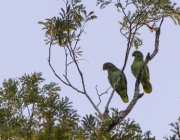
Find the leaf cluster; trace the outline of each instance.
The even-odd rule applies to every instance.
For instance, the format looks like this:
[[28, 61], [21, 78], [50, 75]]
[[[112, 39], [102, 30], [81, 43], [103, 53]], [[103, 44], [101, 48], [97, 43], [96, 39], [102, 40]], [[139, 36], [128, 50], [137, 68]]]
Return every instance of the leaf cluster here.
[[21, 140], [25, 139], [42, 140], [51, 140], [55, 139], [60, 140], [69, 140], [73, 139], [80, 140], [95, 140], [108, 139], [112, 140], [121, 139], [132, 139], [143, 140], [142, 130], [139, 125], [129, 119], [122, 122], [115, 128], [110, 132], [106, 131], [107, 126], [112, 122], [113, 117], [121, 113], [116, 109], [112, 109], [112, 114], [105, 122], [101, 120], [98, 116], [87, 115], [80, 120], [80, 116], [78, 115], [76, 110], [74, 110], [72, 104], [67, 97], [63, 98], [60, 98], [58, 92], [60, 91], [60, 87], [56, 83], [52, 82], [48, 84], [42, 85], [42, 83], [46, 80], [42, 77], [42, 73], [34, 73], [30, 75], [25, 75], [19, 78], [4, 80], [4, 81], [0, 90], [0, 137], [2, 140], [9, 139], [16, 139]]
[[[118, 23], [122, 26], [121, 27], [120, 31], [125, 30], [126, 30], [126, 32], [122, 34], [128, 39], [131, 44], [131, 46], [135, 46], [137, 48], [142, 45], [143, 45], [143, 41], [136, 35], [140, 35], [137, 31], [140, 27], [145, 25], [149, 28], [150, 32], [156, 31], [157, 25], [162, 18], [171, 18], [176, 25], [180, 25], [180, 7], [176, 7], [176, 4], [169, 0], [126, 0], [124, 5], [120, 0], [117, 0], [117, 2], [113, 2], [112, 0], [97, 0], [97, 5], [101, 5], [100, 6], [101, 9], [112, 3], [115, 5], [118, 11], [123, 13], [123, 19]], [[128, 10], [129, 7], [131, 7], [131, 10]]]
[[[22, 140], [26, 139], [33, 140], [73, 140], [100, 140], [104, 139], [113, 140], [155, 140], [155, 137], [152, 137], [150, 131], [143, 133], [140, 125], [133, 120], [128, 119], [124, 120], [115, 126], [110, 132], [106, 131], [109, 124], [111, 124], [114, 119], [120, 116], [122, 112], [115, 108], [112, 108], [110, 114], [106, 120], [102, 121], [100, 117], [96, 114], [95, 116], [91, 114], [86, 116], [81, 119], [76, 110], [74, 110], [72, 104], [67, 97], [63, 98], [60, 98], [58, 93], [61, 89], [56, 83], [52, 82], [48, 84], [42, 85], [42, 83], [46, 80], [42, 77], [42, 73], [34, 73], [30, 75], [25, 75], [19, 78], [4, 80], [0, 89], [0, 136], [1, 140], [10, 139], [15, 139]], [[180, 140], [180, 117], [177, 122], [169, 124], [174, 128], [170, 130], [175, 134], [169, 138], [165, 137], [166, 140]]]
[[61, 10], [59, 14], [59, 17], [54, 17], [50, 19], [46, 19], [46, 22], [39, 22], [39, 24], [41, 24], [45, 26], [42, 30], [46, 30], [47, 43], [45, 44], [52, 43], [52, 41], [56, 41], [52, 44], [54, 44], [58, 43], [58, 45], [63, 47], [69, 44], [72, 44], [73, 41], [79, 41], [79, 38], [82, 32], [84, 32], [83, 27], [84, 29], [85, 24], [89, 21], [97, 18], [92, 10], [90, 13], [87, 13], [87, 12], [84, 5], [83, 5], [81, 0], [70, 0], [72, 1], [66, 0], [65, 3], [65, 8], [61, 8]]
[[180, 116], [178, 120], [178, 121], [174, 123], [172, 123], [168, 124], [172, 127], [171, 131], [173, 132], [173, 136], [171, 136], [167, 137], [167, 136], [163, 138], [166, 140], [180, 140]]

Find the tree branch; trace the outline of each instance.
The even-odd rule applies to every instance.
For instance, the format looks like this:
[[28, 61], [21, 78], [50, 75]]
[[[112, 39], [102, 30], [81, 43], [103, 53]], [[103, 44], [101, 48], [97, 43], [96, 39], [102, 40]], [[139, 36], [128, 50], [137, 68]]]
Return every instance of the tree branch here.
[[[78, 92], [84, 94], [84, 93], [85, 92], [81, 91], [73, 86], [71, 85], [73, 84], [70, 84], [69, 80], [68, 83], [63, 80], [62, 79], [59, 75], [58, 77], [58, 75], [55, 71], [51, 64], [51, 49], [53, 40], [52, 38], [50, 43], [49, 50], [49, 54], [48, 61], [49, 65], [53, 72], [56, 77], [63, 83], [68, 86], [69, 86]], [[66, 79], [67, 81], [67, 76]]]
[[[74, 52], [77, 46], [78, 41], [80, 36], [84, 31], [84, 26], [85, 28], [86, 19], [83, 25], [81, 29], [80, 27], [80, 33], [78, 34], [78, 38], [75, 43], [75, 47], [73, 49], [70, 42], [68, 42], [69, 46], [66, 46], [68, 49], [71, 57], [76, 66], [77, 69], [80, 76], [83, 89], [83, 94], [85, 94], [85, 95], [91, 103], [95, 109], [98, 113], [101, 118], [102, 118], [102, 115], [100, 111], [93, 101], [92, 100], [88, 94], [86, 90], [84, 78], [82, 71], [81, 71], [79, 66], [77, 62], [79, 60], [76, 60], [76, 57]], [[68, 31], [68, 35], [69, 37], [69, 33]], [[67, 81], [67, 77], [65, 77], [66, 79]], [[68, 83], [70, 83], [69, 81]]]
[[[79, 60], [83, 60], [89, 63], [86, 59], [79, 59], [75, 60], [78, 62]], [[68, 63], [67, 66], [75, 62], [73, 61], [72, 61]]]
[[108, 125], [107, 131], [111, 131], [117, 124], [124, 120], [124, 119], [130, 112], [134, 107], [137, 102], [144, 94], [140, 94], [139, 91], [140, 80], [144, 70], [150, 60], [152, 60], [158, 52], [159, 48], [159, 44], [160, 30], [161, 26], [163, 22], [164, 18], [162, 18], [159, 28], [156, 29], [155, 47], [155, 48], [152, 54], [150, 56], [150, 53], [147, 54], [144, 64], [141, 67], [139, 73], [137, 77], [135, 85], [135, 89], [134, 96], [132, 100], [128, 106], [124, 111], [122, 111], [121, 115], [119, 117], [115, 117], [115, 118], [109, 126]]
[[65, 75], [67, 78], [67, 71], [68, 67], [67, 60], [67, 56], [68, 54], [66, 48], [64, 46], [65, 55], [65, 59], [66, 57], [65, 62]]
[[[49, 65], [51, 68], [56, 77], [63, 83], [68, 86], [69, 86], [78, 92], [84, 94], [86, 96], [93, 106], [98, 113], [101, 118], [102, 118], [102, 115], [99, 109], [98, 108], [87, 93], [86, 91], [84, 79], [83, 74], [81, 71], [76, 59], [76, 57], [74, 53], [74, 49], [76, 48], [77, 44], [77, 42], [76, 40], [75, 47], [75, 48], [73, 49], [70, 42], [67, 43], [70, 45], [66, 45], [67, 48], [70, 54], [70, 56], [75, 64], [79, 74], [80, 75], [83, 88], [83, 91], [81, 91], [75, 87], [71, 84], [67, 77], [67, 65], [68, 67], [67, 60], [67, 53], [65, 49], [65, 53], [66, 57], [65, 64], [65, 75], [63, 75], [65, 78], [67, 82], [66, 82], [59, 76], [58, 75], [55, 71], [51, 64], [51, 48], [53, 40], [53, 38], [52, 36], [49, 48], [49, 55], [48, 59]], [[78, 39], [83, 31], [84, 33], [83, 29], [85, 25], [84, 23], [83, 28], [80, 29], [80, 34], [79, 32]], [[68, 35], [69, 37], [69, 33], [68, 31]]]
[[98, 93], [97, 84], [95, 88], [97, 93], [97, 94], [99, 98], [99, 102], [97, 106], [98, 107], [101, 102], [101, 98], [100, 97], [104, 94], [108, 93], [108, 90], [112, 87], [110, 87], [104, 92], [100, 94]]
[[[121, 73], [118, 78], [116, 84], [114, 86], [113, 90], [109, 99], [105, 108], [105, 110], [103, 116], [105, 119], [106, 117], [109, 112], [109, 105], [114, 94], [116, 88], [118, 84], [121, 79], [122, 73], [124, 73], [125, 68], [128, 60], [130, 49], [132, 48], [131, 46], [133, 39], [134, 41], [135, 34], [139, 28], [143, 26], [144, 25], [140, 25], [139, 27], [140, 22], [141, 23], [140, 19], [136, 25], [132, 27], [134, 20], [131, 24], [131, 22], [129, 23], [130, 25], [130, 29], [128, 38], [126, 37], [128, 40], [126, 52], [124, 63], [123, 67], [121, 71]], [[134, 34], [132, 34], [132, 30], [134, 29]], [[141, 14], [140, 14], [136, 16], [141, 16]]]

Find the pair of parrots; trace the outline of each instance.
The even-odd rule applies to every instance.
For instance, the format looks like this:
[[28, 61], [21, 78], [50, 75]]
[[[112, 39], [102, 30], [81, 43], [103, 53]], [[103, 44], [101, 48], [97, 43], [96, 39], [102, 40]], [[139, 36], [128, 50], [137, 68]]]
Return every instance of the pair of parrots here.
[[[121, 70], [119, 69], [113, 64], [109, 62], [108, 62], [104, 64], [103, 65], [103, 70], [107, 70], [108, 72], [108, 79], [111, 86], [114, 87], [115, 83], [116, 83], [119, 76], [121, 72]], [[144, 62], [143, 58], [143, 54], [139, 51], [137, 50], [133, 52], [132, 55], [133, 56], [135, 57], [133, 62], [131, 66], [131, 69], [132, 73], [135, 77], [135, 79], [138, 75], [141, 67]], [[128, 100], [127, 89], [127, 82], [126, 77], [124, 73], [122, 73], [122, 75], [121, 79], [116, 88], [116, 91], [120, 96], [124, 103], [128, 103], [129, 99]], [[150, 82], [149, 71], [148, 67], [147, 65], [143, 73], [140, 81], [143, 87], [145, 93], [151, 93], [152, 91], [152, 87]]]

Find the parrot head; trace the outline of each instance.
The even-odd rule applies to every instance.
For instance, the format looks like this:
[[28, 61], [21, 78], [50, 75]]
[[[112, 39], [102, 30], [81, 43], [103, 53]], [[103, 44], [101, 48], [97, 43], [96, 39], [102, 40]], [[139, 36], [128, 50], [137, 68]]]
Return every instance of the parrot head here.
[[117, 67], [113, 64], [109, 62], [105, 63], [103, 65], [103, 70], [112, 70]]
[[143, 54], [139, 51], [137, 50], [133, 52], [132, 55], [133, 56], [136, 58], [140, 58], [143, 59]]

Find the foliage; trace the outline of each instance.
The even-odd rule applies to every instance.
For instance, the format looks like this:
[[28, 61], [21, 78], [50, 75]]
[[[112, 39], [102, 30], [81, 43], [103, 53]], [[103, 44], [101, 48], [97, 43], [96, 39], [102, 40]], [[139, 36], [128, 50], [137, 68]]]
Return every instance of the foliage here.
[[[131, 46], [132, 45], [133, 45], [137, 48], [142, 45], [143, 45], [142, 39], [141, 39], [137, 36], [140, 35], [135, 29], [136, 29], [144, 25], [146, 25], [149, 29], [151, 32], [156, 31], [157, 23], [159, 23], [160, 19], [163, 18], [171, 18], [176, 25], [180, 25], [180, 7], [175, 8], [176, 4], [177, 3], [173, 3], [169, 0], [126, 0], [125, 3], [120, 2], [120, 0], [117, 0], [117, 2], [114, 2], [111, 0], [97, 0], [97, 5], [100, 5], [100, 8], [104, 8], [108, 5], [112, 3], [114, 4], [115, 3], [117, 10], [123, 12], [123, 14], [124, 16], [122, 21], [119, 21], [120, 26], [121, 24], [121, 29], [119, 30], [128, 30], [122, 34], [128, 38], [128, 35], [133, 34], [133, 38]], [[131, 10], [127, 10], [129, 9], [130, 6], [131, 8]], [[148, 25], [151, 24], [151, 26]], [[133, 10], [134, 8], [134, 12]]]
[[[98, 18], [94, 15], [94, 12], [92, 11], [88, 13], [87, 14], [86, 7], [83, 5], [81, 0], [64, 0], [65, 8], [61, 8], [60, 16], [49, 19], [46, 19], [46, 22], [38, 22], [46, 27], [42, 28], [47, 31], [45, 34], [47, 38], [47, 43], [45, 44], [49, 44], [49, 54], [48, 61], [49, 65], [53, 72], [60, 81], [66, 85], [79, 92], [80, 93], [84, 94], [88, 98], [90, 99], [85, 89], [84, 80], [83, 74], [82, 73], [78, 64], [79, 60], [83, 60], [85, 59], [78, 59], [78, 56], [82, 56], [82, 52], [81, 49], [80, 51], [81, 47], [77, 45], [80, 40], [80, 36], [86, 31], [84, 29], [88, 21]], [[61, 48], [62, 46], [65, 56], [65, 73], [63, 74], [63, 78], [57, 74], [53, 67], [51, 63], [51, 53], [52, 45], [55, 45], [53, 44], [58, 44]], [[81, 84], [84, 86], [83, 91], [77, 88], [73, 85], [72, 85], [71, 81], [68, 76], [68, 69], [70, 64], [71, 64], [74, 63], [78, 71], [77, 71], [80, 76], [82, 81]], [[91, 100], [91, 102], [95, 108], [97, 108], [93, 101]]]
[[172, 127], [174, 128], [170, 130], [175, 134], [173, 136], [169, 136], [169, 139], [166, 135], [166, 137], [164, 137], [164, 139], [169, 140], [180, 140], [180, 116], [178, 120], [178, 121], [174, 123], [172, 123], [168, 124]]
[[82, 32], [84, 32], [84, 27], [86, 23], [90, 20], [97, 18], [92, 10], [90, 13], [87, 13], [87, 12], [84, 5], [81, 2], [83, 1], [79, 0], [70, 0], [72, 1], [66, 0], [65, 3], [65, 8], [61, 8], [60, 17], [54, 17], [50, 19], [46, 19], [46, 22], [39, 22], [39, 24], [43, 24], [45, 27], [42, 29], [46, 30], [47, 44], [53, 42], [51, 41], [55, 41], [53, 44], [59, 43], [58, 44], [63, 47], [68, 45], [72, 45], [73, 41], [79, 41], [79, 38]]
[[106, 122], [102, 122], [98, 116], [88, 115], [82, 118], [81, 123], [80, 122], [80, 117], [77, 113], [77, 111], [73, 109], [72, 104], [67, 97], [63, 98], [60, 98], [58, 92], [60, 91], [60, 87], [56, 83], [52, 82], [43, 86], [42, 87], [42, 82], [46, 81], [42, 77], [42, 73], [34, 73], [30, 75], [25, 75], [19, 78], [4, 80], [4, 81], [0, 90], [0, 127], [0, 136], [2, 140], [9, 139], [16, 139], [21, 140], [25, 139], [42, 140], [54, 140], [52, 139], [61, 140], [68, 140], [76, 139], [83, 140], [92, 139], [90, 140], [111, 139], [113, 140], [118, 139], [134, 139], [141, 140], [144, 136], [142, 135], [142, 131], [139, 125], [129, 119], [126, 120], [117, 125], [117, 127], [110, 133], [105, 130], [107, 124], [111, 122], [112, 119], [118, 111], [116, 109], [112, 109], [112, 115]]
[[[0, 130], [1, 138], [4, 139], [8, 139], [12, 138], [17, 139], [22, 138], [22, 137], [26, 139], [32, 139], [32, 137], [37, 130], [39, 130], [42, 125], [46, 125], [44, 123], [48, 124], [48, 129], [50, 129], [53, 122], [54, 123], [55, 122], [55, 118], [54, 118], [57, 112], [58, 103], [59, 97], [58, 91], [60, 91], [60, 87], [58, 87], [56, 83], [52, 82], [49, 84], [45, 84], [41, 89], [40, 86], [45, 79], [43, 78], [42, 77], [42, 73], [34, 73], [30, 75], [25, 75], [19, 78], [4, 80], [4, 81], [0, 90]], [[41, 119], [44, 119], [44, 122], [42, 123]], [[56, 111], [55, 113], [53, 110], [54, 108]]]
[[[136, 80], [134, 97], [127, 109], [119, 112], [116, 108], [111, 109], [111, 116], [109, 113], [109, 104], [114, 93], [113, 91], [106, 105], [104, 113], [102, 114], [90, 97], [86, 89], [83, 74], [79, 66], [77, 57], [82, 55], [82, 51], [80, 51], [80, 47], [77, 47], [81, 35], [84, 31], [85, 26], [88, 21], [96, 18], [93, 11], [87, 14], [86, 9], [81, 0], [64, 0], [65, 8], [61, 8], [60, 16], [45, 20], [47, 21], [38, 23], [44, 25], [44, 29], [46, 32], [47, 44], [50, 44], [49, 49], [49, 55], [48, 59], [49, 65], [56, 76], [61, 82], [87, 97], [97, 112], [96, 116], [91, 115], [87, 115], [81, 120], [81, 124], [79, 124], [79, 118], [75, 110], [70, 113], [64, 113], [67, 114], [62, 116], [58, 113], [63, 111], [66, 108], [60, 108], [59, 102], [57, 102], [56, 96], [51, 97], [49, 94], [48, 99], [44, 100], [44, 104], [41, 104], [37, 110], [40, 114], [38, 119], [44, 123], [40, 125], [35, 124], [39, 127], [30, 131], [32, 136], [34, 134], [37, 139], [91, 139], [89, 140], [108, 139], [113, 140], [117, 139], [132, 140], [130, 139], [139, 140], [152, 140], [156, 138], [151, 136], [150, 130], [143, 134], [139, 125], [134, 120], [126, 119], [125, 118], [132, 109], [136, 103], [143, 95], [139, 93], [138, 76], [140, 81], [143, 70], [149, 61], [157, 54], [159, 45], [160, 29], [164, 19], [168, 17], [172, 19], [174, 23], [180, 25], [180, 7], [175, 7], [177, 3], [173, 3], [169, 0], [127, 0], [123, 3], [118, 0], [115, 3], [111, 0], [97, 0], [97, 5], [100, 5], [100, 8], [104, 8], [109, 4], [114, 3], [117, 10], [123, 14], [123, 19], [118, 23], [121, 25], [120, 32], [127, 40], [127, 48], [124, 65], [121, 72], [123, 72], [126, 66], [130, 50], [134, 46], [137, 48], [143, 44], [142, 38], [139, 38], [140, 33], [138, 32], [141, 27], [147, 26], [150, 32], [156, 32], [155, 43], [155, 49], [153, 53], [148, 55], [147, 59], [143, 65]], [[62, 79], [56, 72], [51, 64], [51, 45], [57, 44], [63, 48], [65, 52], [65, 72]], [[73, 85], [68, 77], [68, 65], [74, 63], [81, 80], [82, 90], [80, 90]], [[31, 127], [34, 121], [30, 117]], [[177, 134], [178, 131], [172, 131]], [[173, 126], [176, 130], [178, 127]], [[52, 111], [55, 114], [51, 114]], [[109, 129], [110, 125], [112, 129]]]
[[[111, 108], [111, 114], [106, 121], [102, 121], [98, 115], [87, 115], [81, 119], [76, 110], [74, 110], [72, 104], [67, 97], [63, 98], [60, 98], [58, 92], [60, 91], [60, 87], [56, 83], [52, 82], [48, 84], [42, 85], [42, 83], [46, 80], [42, 77], [42, 73], [34, 73], [30, 75], [25, 75], [19, 78], [4, 80], [0, 89], [0, 137], [2, 140], [9, 139], [22, 140], [26, 139], [33, 140], [73, 140], [100, 140], [104, 139], [113, 140], [155, 140], [155, 137], [152, 137], [150, 131], [148, 131], [143, 134], [141, 127], [133, 120], [127, 119], [121, 122], [113, 128], [110, 132], [106, 131], [108, 125], [113, 121], [114, 117], [121, 115], [121, 110], [120, 112], [115, 108]], [[180, 118], [177, 122], [169, 124], [174, 128], [171, 131], [175, 134], [168, 138], [164, 138], [167, 140], [179, 140], [180, 136]]]

